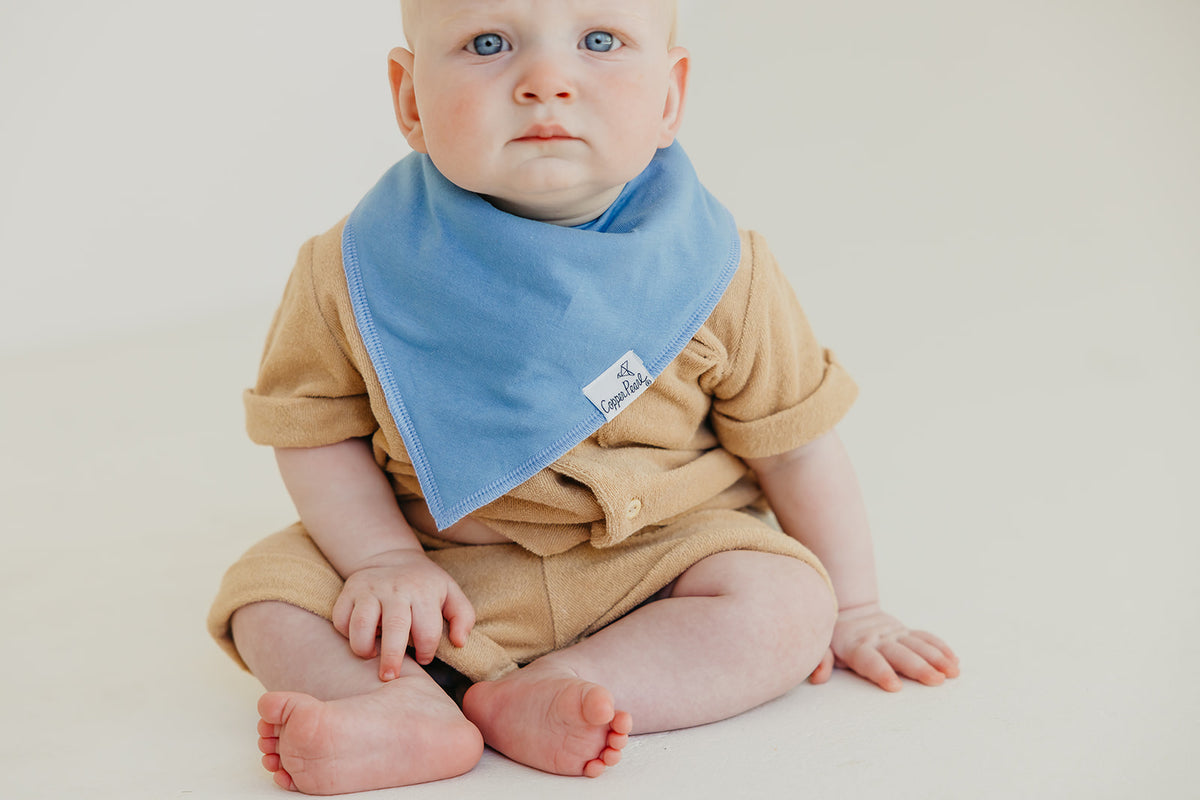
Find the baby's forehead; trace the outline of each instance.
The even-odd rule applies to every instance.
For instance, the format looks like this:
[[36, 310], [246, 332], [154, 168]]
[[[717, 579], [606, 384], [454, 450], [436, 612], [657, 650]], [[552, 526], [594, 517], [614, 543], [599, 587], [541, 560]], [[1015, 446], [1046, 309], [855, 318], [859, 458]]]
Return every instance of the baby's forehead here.
[[[474, 11], [484, 15], [490, 6], [494, 8], [496, 4], [502, 4], [504, 0], [401, 0], [402, 26], [408, 36], [416, 32], [419, 25], [435, 20], [437, 16], [431, 13], [436, 10], [448, 10], [448, 6], [457, 6], [457, 10], [468, 14]], [[658, 5], [670, 14], [672, 33], [673, 38], [677, 15], [677, 0], [639, 0], [639, 5], [648, 6]], [[587, 5], [594, 9], [604, 6], [605, 0], [587, 0]], [[566, 0], [556, 0], [561, 3]]]

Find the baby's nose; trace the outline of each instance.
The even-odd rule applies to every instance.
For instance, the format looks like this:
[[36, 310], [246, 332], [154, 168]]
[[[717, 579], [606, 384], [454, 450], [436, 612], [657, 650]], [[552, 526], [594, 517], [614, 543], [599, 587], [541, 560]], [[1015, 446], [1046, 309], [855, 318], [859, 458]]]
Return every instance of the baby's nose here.
[[541, 58], [529, 65], [515, 89], [515, 100], [519, 103], [547, 102], [553, 99], [569, 102], [575, 98], [576, 88], [562, 67], [553, 58]]

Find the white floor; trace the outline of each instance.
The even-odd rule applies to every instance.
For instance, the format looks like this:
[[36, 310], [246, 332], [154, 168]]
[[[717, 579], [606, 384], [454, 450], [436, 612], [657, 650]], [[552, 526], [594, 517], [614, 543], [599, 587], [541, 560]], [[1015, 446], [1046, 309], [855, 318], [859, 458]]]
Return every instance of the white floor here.
[[[1200, 732], [1197, 560], [1197, 345], [1193, 284], [1102, 288], [1074, 306], [980, 307], [978, 323], [939, 344], [919, 342], [921, 366], [873, 359], [859, 373], [868, 394], [842, 428], [857, 457], [875, 519], [885, 601], [894, 612], [947, 638], [963, 657], [963, 677], [941, 688], [885, 694], [844, 673], [825, 687], [806, 687], [738, 719], [698, 729], [635, 739], [620, 767], [594, 782], [535, 774], [493, 754], [462, 780], [393, 793], [394, 797], [601, 796], [766, 796], [958, 798], [1196, 796], [1192, 762]], [[206, 605], [225, 566], [256, 537], [292, 519], [268, 453], [242, 440], [238, 391], [251, 372], [268, 308], [161, 331], [144, 340], [101, 342], [4, 360], [3, 473], [5, 546], [0, 593], [8, 618], [0, 676], [0, 796], [7, 798], [243, 798], [280, 796], [258, 764], [254, 743], [256, 683], [228, 662], [202, 631]], [[1109, 333], [1106, 309], [1120, 310], [1121, 334]]]
[[[781, 7], [694, 0], [685, 28], [697, 62], [685, 142], [704, 176], [746, 224], [764, 229], [793, 279], [816, 328], [860, 381], [863, 396], [841, 428], [860, 472], [873, 522], [885, 605], [911, 624], [941, 634], [962, 656], [963, 676], [943, 687], [886, 694], [843, 672], [726, 723], [633, 740], [621, 765], [595, 782], [545, 776], [489, 753], [471, 774], [451, 782], [380, 793], [382, 797], [1198, 798], [1195, 761], [1200, 734], [1200, 533], [1196, 504], [1200, 476], [1200, 101], [1199, 12], [1188, 3], [1099, 1], [1075, 10], [1064, 3], [892, 4], [796, 5], [789, 25], [746, 27], [745, 15]], [[160, 126], [143, 142], [118, 125], [76, 128], [68, 87], [99, 114], [127, 81], [60, 82], [15, 68], [61, 39], [14, 35], [0, 54], [0, 86], [22, 114], [0, 119], [5, 141], [0, 211], [5, 339], [0, 350], [0, 605], [7, 619], [0, 649], [0, 799], [283, 798], [258, 763], [254, 733], [257, 686], [206, 639], [204, 616], [223, 569], [250, 543], [294, 518], [269, 454], [243, 437], [239, 391], [251, 380], [272, 306], [258, 287], [280, 285], [300, 237], [335, 221], [361, 183], [357, 174], [300, 211], [284, 202], [258, 227], [230, 222], [294, 189], [255, 167], [270, 160], [283, 119], [258, 118], [246, 94], [237, 134], [259, 136], [225, 174], [199, 161], [208, 146], [233, 148], [218, 95], [239, 85], [226, 74], [218, 92], [120, 96], [133, 123], [207, 124], [178, 139]], [[321, 142], [279, 137], [281, 175], [302, 155], [318, 188], [356, 152], [346, 129], [326, 120]], [[78, 29], [90, 67], [119, 66], [109, 77], [149, 75], [134, 49], [142, 43], [114, 19], [100, 36]], [[268, 14], [222, 30], [268, 65], [292, 34], [262, 44], [251, 32], [277, 29]], [[323, 4], [273, 3], [272, 15], [317, 29]], [[358, 34], [347, 24], [331, 57], [313, 30], [297, 49], [333, 60], [352, 51]], [[184, 308], [176, 294], [211, 292], [191, 322], [164, 321]], [[17, 23], [55, 26], [54, 14], [31, 4]], [[200, 87], [210, 61], [177, 64]], [[154, 184], [167, 163], [181, 167], [170, 188]], [[146, 236], [135, 249], [118, 246], [134, 224]], [[358, 171], [382, 171], [379, 144]], [[195, 117], [165, 102], [197, 102]], [[747, 71], [748, 57], [768, 61], [764, 72]]]

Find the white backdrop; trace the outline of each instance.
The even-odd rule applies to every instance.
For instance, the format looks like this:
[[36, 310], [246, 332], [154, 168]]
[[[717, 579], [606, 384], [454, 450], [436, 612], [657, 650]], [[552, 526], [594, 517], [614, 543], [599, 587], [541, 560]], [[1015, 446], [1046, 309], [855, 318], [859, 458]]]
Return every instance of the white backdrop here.
[[[919, 2], [783, 3], [772, 0], [684, 0], [682, 42], [693, 50], [694, 78], [683, 139], [705, 179], [747, 225], [763, 229], [805, 290], [820, 331], [853, 350], [862, 320], [821, 319], [825, 295], [856, 290], [863, 315], [892, 322], [889, 300], [899, 284], [927, 284], [930, 300], [962, 309], [953, 322], [971, 323], [973, 293], [1079, 299], [1096, 282], [1126, 282], [1135, 303], [1144, 284], [1177, 286], [1181, 306], [1162, 311], [1176, 325], [1197, 298], [1200, 233], [1200, 4], [1165, 0], [1019, 0], [1003, 3]], [[403, 39], [396, 0], [171, 3], [130, 0], [117, 3], [0, 4], [0, 348], [8, 351], [153, 328], [174, 319], [203, 317], [237, 306], [272, 303], [301, 241], [335, 222], [406, 147], [393, 127], [385, 73], [386, 52]]]
[[[963, 657], [963, 676], [942, 688], [886, 695], [845, 674], [719, 725], [635, 739], [620, 770], [568, 790], [584, 798], [777, 796], [935, 798], [1171, 798], [1195, 795], [1195, 742], [1200, 741], [1200, 589], [1195, 497], [1200, 463], [1200, 3], [1195, 0], [844, 0], [686, 0], [682, 39], [693, 51], [693, 84], [682, 138], [702, 176], [745, 225], [765, 231], [818, 331], [859, 382], [863, 393], [841, 429], [865, 489], [886, 609], [947, 639]], [[278, 798], [252, 747], [257, 682], [233, 669], [200, 629], [220, 573], [249, 543], [295, 519], [269, 451], [245, 441], [240, 398], [298, 246], [342, 216], [405, 147], [394, 128], [385, 72], [387, 49], [402, 40], [397, 0], [0, 3], [0, 542], [0, 607], [9, 612], [1, 653], [0, 714], [0, 794], [30, 799]], [[405, 789], [410, 797], [562, 797], [565, 784], [492, 755], [461, 781]]]

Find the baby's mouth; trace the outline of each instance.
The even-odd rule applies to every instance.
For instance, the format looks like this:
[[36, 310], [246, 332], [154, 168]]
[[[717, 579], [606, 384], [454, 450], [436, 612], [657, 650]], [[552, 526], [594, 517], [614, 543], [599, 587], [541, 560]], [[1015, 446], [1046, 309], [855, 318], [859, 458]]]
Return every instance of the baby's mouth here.
[[528, 129], [515, 141], [548, 141], [555, 140], [576, 139], [566, 129], [559, 125], [555, 124], [535, 124]]

